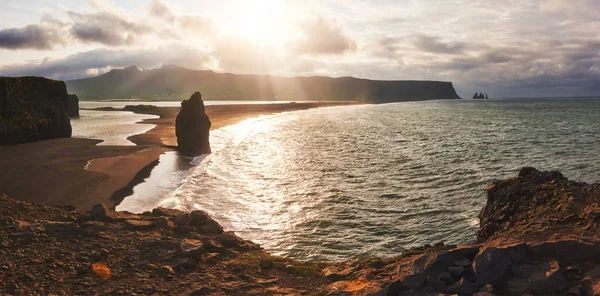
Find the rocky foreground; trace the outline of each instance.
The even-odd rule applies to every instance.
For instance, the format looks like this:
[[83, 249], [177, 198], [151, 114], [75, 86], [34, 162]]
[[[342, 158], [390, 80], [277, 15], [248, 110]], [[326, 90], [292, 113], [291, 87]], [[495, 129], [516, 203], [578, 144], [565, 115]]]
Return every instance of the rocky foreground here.
[[99, 204], [89, 212], [69, 207], [49, 207], [25, 203], [0, 195], [0, 295], [322, 295], [528, 295], [600, 295], [600, 233], [596, 220], [600, 218], [600, 185], [569, 181], [557, 172], [540, 172], [532, 168], [523, 168], [518, 177], [488, 185], [488, 204], [480, 213], [481, 226], [477, 243], [457, 247], [440, 244], [409, 250], [397, 258], [369, 258], [338, 263], [300, 262], [268, 255], [257, 245], [228, 232], [201, 210], [188, 213], [160, 208], [140, 215], [114, 212]]

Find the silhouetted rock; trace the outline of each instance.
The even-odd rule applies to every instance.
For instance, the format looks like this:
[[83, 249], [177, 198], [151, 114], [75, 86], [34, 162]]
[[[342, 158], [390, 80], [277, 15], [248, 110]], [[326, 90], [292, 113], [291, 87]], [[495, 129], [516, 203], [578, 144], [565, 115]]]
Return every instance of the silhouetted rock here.
[[218, 73], [208, 70], [192, 70], [180, 67], [169, 66], [157, 69], [140, 71], [135, 66], [120, 70], [116, 69], [96, 77], [67, 81], [69, 92], [76, 93], [82, 99], [96, 99], [140, 97], [150, 97], [157, 96], [174, 99], [183, 99], [201, 87], [205, 98], [245, 100], [273, 100], [300, 101], [307, 100], [320, 101], [360, 101], [373, 103], [449, 99], [460, 99], [451, 82], [431, 81], [383, 81], [344, 77], [337, 78], [325, 77], [283, 77], [260, 75], [240, 75], [225, 73]]
[[70, 138], [72, 130], [68, 114], [68, 96], [64, 82], [52, 80], [40, 77], [0, 77], [0, 145], [24, 143], [55, 138]]
[[68, 111], [69, 117], [79, 117], [79, 100], [77, 96], [75, 95], [68, 95]]
[[211, 125], [209, 118], [206, 114], [204, 105], [201, 94], [197, 92], [191, 96], [191, 98], [182, 102], [182, 107], [176, 119], [176, 132], [178, 144], [178, 148], [181, 153], [188, 156], [194, 156], [211, 153], [209, 138], [209, 133]]
[[481, 92], [479, 93], [476, 92], [473, 97], [473, 99], [487, 99], [487, 94], [485, 95], [482, 93]]

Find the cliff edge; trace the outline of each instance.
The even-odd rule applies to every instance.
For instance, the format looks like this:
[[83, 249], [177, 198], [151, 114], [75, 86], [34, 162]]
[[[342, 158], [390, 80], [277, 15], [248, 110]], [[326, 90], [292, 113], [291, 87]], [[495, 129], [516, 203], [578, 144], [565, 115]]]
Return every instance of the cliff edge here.
[[261, 75], [244, 75], [225, 73], [218, 73], [207, 70], [194, 70], [173, 66], [150, 70], [140, 70], [136, 67], [129, 67], [121, 70], [117, 69], [96, 77], [67, 81], [68, 90], [72, 93], [77, 93], [81, 99], [114, 99], [135, 97], [180, 100], [186, 99], [190, 94], [199, 89], [206, 100], [248, 100], [279, 101], [356, 101], [372, 103], [379, 103], [426, 100], [460, 99], [451, 82], [429, 81], [393, 81], [373, 80], [350, 77], [284, 77]]
[[471, 245], [449, 246], [439, 243], [409, 250], [397, 258], [366, 258], [337, 263], [301, 262], [269, 255], [258, 246], [224, 230], [203, 211], [187, 213], [161, 208], [140, 215], [112, 212], [102, 205], [94, 206], [91, 212], [68, 207], [48, 207], [20, 202], [0, 195], [0, 277], [0, 293], [24, 295], [49, 293], [60, 294], [94, 293], [116, 295], [135, 294], [218, 295], [465, 295], [600, 295], [600, 231], [596, 222], [600, 217], [600, 184], [589, 184], [570, 181], [558, 172], [541, 172], [533, 168], [523, 168], [517, 177], [492, 183], [488, 187], [488, 201], [480, 216], [481, 224], [478, 240]]
[[40, 77], [0, 77], [0, 145], [17, 144], [55, 138], [70, 138], [72, 130], [68, 113], [68, 96], [64, 82], [52, 80]]

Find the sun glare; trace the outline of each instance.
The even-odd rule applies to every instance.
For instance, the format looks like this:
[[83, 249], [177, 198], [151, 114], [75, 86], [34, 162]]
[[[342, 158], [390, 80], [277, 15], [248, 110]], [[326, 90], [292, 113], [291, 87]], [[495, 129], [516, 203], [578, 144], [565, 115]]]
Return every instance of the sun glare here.
[[229, 30], [230, 32], [262, 45], [276, 46], [284, 41], [281, 41], [289, 34], [286, 20], [290, 17], [285, 1], [279, 0], [255, 0], [253, 1], [240, 1], [234, 17], [230, 22]]

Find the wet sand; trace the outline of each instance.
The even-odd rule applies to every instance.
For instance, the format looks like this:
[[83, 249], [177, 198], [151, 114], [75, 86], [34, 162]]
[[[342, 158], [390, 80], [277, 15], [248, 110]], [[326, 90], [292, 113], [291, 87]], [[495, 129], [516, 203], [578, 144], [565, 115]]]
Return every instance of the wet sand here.
[[[90, 209], [94, 204], [103, 203], [114, 209], [134, 186], [145, 179], [156, 164], [160, 155], [176, 147], [175, 126], [175, 119], [180, 108], [159, 108], [153, 114], [162, 116], [158, 119], [145, 120], [140, 124], [155, 124], [155, 128], [143, 134], [128, 138], [139, 146], [95, 146], [102, 141], [82, 139], [59, 139], [7, 146], [0, 146], [0, 192], [18, 200], [49, 205], [70, 205], [83, 209]], [[230, 105], [207, 106], [206, 111], [211, 120], [213, 129], [237, 123], [246, 119], [263, 115], [321, 107], [346, 105], [355, 103], [294, 103], [290, 104]]]

